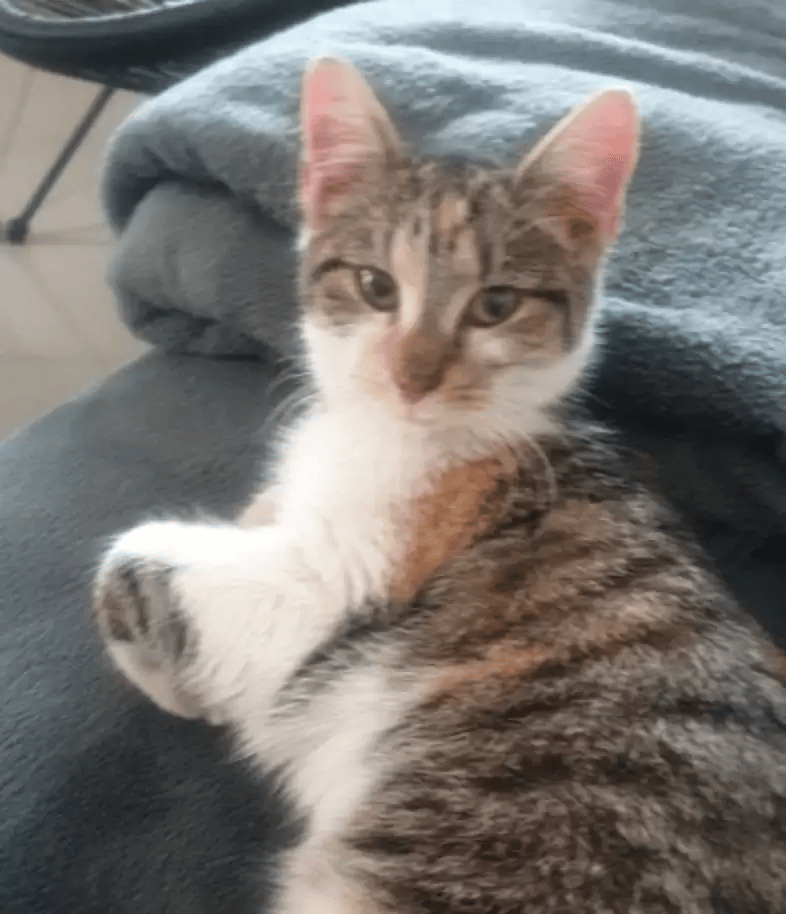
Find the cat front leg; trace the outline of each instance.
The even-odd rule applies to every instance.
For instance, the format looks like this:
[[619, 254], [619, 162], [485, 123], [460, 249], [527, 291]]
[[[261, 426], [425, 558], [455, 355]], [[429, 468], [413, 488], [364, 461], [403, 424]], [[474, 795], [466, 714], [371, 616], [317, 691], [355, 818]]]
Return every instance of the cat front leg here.
[[198, 524], [171, 521], [143, 524], [118, 537], [104, 558], [95, 582], [94, 609], [98, 629], [116, 666], [147, 696], [169, 713], [221, 722], [263, 713], [280, 686], [338, 621], [344, 608], [341, 595], [325, 583], [318, 571], [310, 567], [303, 543], [292, 543], [276, 525], [250, 528], [219, 524]]
[[94, 602], [94, 614], [98, 628], [113, 662], [129, 681], [165, 711], [185, 718], [212, 717], [211, 713], [194, 691], [185, 685], [193, 645], [188, 640], [193, 637], [192, 628], [172, 587], [173, 567], [150, 557], [123, 555], [113, 551], [105, 560], [96, 584]]
[[278, 487], [272, 486], [255, 495], [253, 500], [238, 517], [236, 523], [244, 527], [254, 527], [274, 523], [279, 512], [279, 506], [280, 492]]

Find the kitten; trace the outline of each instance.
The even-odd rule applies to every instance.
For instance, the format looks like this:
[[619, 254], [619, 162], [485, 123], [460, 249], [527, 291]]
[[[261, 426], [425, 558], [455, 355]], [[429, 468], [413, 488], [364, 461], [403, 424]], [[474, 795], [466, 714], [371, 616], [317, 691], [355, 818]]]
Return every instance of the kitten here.
[[103, 560], [94, 597], [98, 625], [116, 665], [163, 709], [231, 724], [243, 749], [279, 777], [308, 823], [301, 843], [284, 861], [273, 910], [279, 914], [721, 914], [786, 912], [786, 663], [734, 606], [672, 514], [632, 476], [632, 459], [607, 431], [584, 416], [572, 391], [596, 349], [593, 334], [601, 267], [619, 224], [637, 152], [637, 115], [626, 92], [606, 91], [570, 114], [511, 171], [419, 160], [410, 155], [367, 83], [347, 64], [321, 59], [305, 77], [302, 106], [303, 160], [301, 177], [303, 330], [318, 401], [287, 436], [271, 495], [260, 495], [239, 524], [146, 523], [120, 536]]

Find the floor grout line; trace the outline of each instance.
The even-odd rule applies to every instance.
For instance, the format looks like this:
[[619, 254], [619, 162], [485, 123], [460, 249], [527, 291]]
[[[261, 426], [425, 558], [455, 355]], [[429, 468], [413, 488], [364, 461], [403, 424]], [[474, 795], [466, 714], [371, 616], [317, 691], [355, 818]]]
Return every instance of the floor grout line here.
[[35, 72], [27, 66], [18, 95], [17, 102], [10, 120], [7, 135], [0, 148], [0, 177], [4, 176], [10, 156], [10, 151], [22, 121], [25, 103], [30, 96], [31, 88], [35, 79]]
[[[0, 427], [0, 439], [94, 383], [140, 354], [145, 348], [126, 331], [118, 317], [106, 276], [112, 252], [112, 237], [102, 218], [99, 184], [106, 144], [120, 123], [141, 99], [118, 96], [118, 101], [103, 112], [101, 120], [69, 166], [36, 217], [28, 244], [15, 248], [0, 246]], [[0, 56], [0, 81], [11, 88], [0, 128], [0, 187], [4, 187], [0, 220], [17, 214], [8, 212], [36, 185], [38, 167], [45, 168], [57, 153], [59, 134], [68, 135], [71, 117], [87, 94], [83, 83], [59, 78]]]

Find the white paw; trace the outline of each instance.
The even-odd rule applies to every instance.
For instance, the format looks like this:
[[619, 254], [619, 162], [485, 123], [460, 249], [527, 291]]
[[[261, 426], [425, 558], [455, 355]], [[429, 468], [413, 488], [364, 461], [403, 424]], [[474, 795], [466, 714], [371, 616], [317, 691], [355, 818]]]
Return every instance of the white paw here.
[[211, 717], [194, 691], [189, 671], [197, 652], [197, 635], [176, 588], [179, 554], [178, 541], [185, 525], [173, 523], [144, 524], [119, 537], [104, 559], [96, 579], [93, 606], [97, 627], [114, 662], [130, 681], [164, 710], [183, 717]]

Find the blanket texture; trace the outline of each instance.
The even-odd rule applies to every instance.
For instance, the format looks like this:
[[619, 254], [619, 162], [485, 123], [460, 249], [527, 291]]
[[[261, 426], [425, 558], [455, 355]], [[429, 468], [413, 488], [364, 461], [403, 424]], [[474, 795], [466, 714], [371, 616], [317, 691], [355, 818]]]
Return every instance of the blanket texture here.
[[637, 97], [645, 122], [640, 165], [630, 192], [627, 223], [608, 272], [605, 308], [605, 356], [590, 393], [596, 410], [619, 425], [654, 457], [664, 487], [697, 528], [733, 586], [778, 635], [784, 634], [786, 587], [786, 8], [780, 0], [491, 0], [382, 1], [334, 10], [227, 58], [139, 109], [116, 136], [104, 182], [108, 212], [121, 241], [113, 276], [125, 320], [138, 335], [171, 350], [217, 356], [254, 356], [267, 345], [293, 353], [295, 306], [292, 287], [298, 84], [306, 60], [321, 52], [346, 57], [367, 74], [406, 136], [425, 151], [512, 159], [583, 96], [605, 86], [628, 85]]

